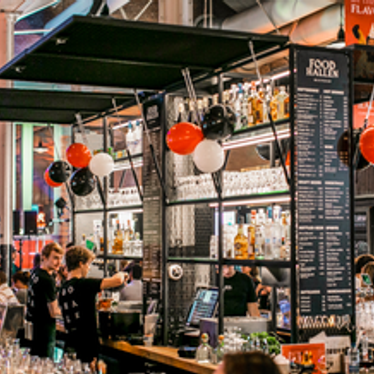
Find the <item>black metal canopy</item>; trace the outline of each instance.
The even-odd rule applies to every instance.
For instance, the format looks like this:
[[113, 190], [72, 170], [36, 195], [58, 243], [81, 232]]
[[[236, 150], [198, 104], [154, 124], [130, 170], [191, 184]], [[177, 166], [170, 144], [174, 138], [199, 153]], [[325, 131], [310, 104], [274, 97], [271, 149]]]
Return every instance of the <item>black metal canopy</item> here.
[[94, 93], [58, 91], [32, 90], [8, 89], [0, 89], [0, 121], [44, 123], [65, 124], [76, 123], [75, 113], [80, 113], [83, 120], [96, 115], [109, 111], [113, 108], [113, 104], [112, 100], [114, 97], [117, 107], [125, 106], [129, 103], [133, 102], [133, 95], [101, 93]]
[[249, 41], [253, 42], [255, 52], [259, 53], [285, 45], [289, 38], [282, 36], [264, 35], [213, 29], [206, 29], [129, 21], [100, 17], [73, 16], [58, 28], [52, 31], [29, 49], [19, 55], [0, 69], [0, 79], [6, 79], [116, 87], [161, 90], [182, 82], [181, 69], [189, 67], [192, 77], [208, 76], [221, 71], [226, 71], [240, 60], [250, 58]]

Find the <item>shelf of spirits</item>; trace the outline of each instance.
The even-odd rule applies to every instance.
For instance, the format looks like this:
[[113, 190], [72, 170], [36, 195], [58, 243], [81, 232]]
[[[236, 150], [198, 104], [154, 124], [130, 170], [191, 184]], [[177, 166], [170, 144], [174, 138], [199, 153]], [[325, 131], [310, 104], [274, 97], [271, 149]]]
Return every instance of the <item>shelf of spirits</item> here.
[[[265, 192], [256, 194], [244, 195], [228, 196], [223, 198], [223, 206], [257, 205], [267, 205], [272, 203], [283, 204], [289, 203], [290, 199], [289, 190], [283, 190], [281, 191]], [[203, 198], [199, 199], [190, 199], [179, 201], [172, 201], [166, 204], [168, 206], [190, 205], [205, 204], [209, 204], [213, 208], [218, 207], [218, 198]]]
[[225, 259], [224, 258], [223, 262], [226, 265], [251, 266], [264, 267], [289, 268], [291, 267], [291, 263], [290, 261], [282, 260], [263, 260], [259, 259], [249, 260]]
[[181, 263], [200, 264], [210, 264], [214, 265], [218, 264], [218, 260], [217, 259], [198, 257], [193, 258], [181, 257], [169, 257], [167, 260], [167, 262], [176, 263]]
[[[107, 254], [106, 258], [108, 259], [117, 260], [142, 260], [142, 256], [137, 256], [123, 255], [111, 254]], [[99, 254], [95, 257], [99, 259], [105, 258], [103, 254]]]

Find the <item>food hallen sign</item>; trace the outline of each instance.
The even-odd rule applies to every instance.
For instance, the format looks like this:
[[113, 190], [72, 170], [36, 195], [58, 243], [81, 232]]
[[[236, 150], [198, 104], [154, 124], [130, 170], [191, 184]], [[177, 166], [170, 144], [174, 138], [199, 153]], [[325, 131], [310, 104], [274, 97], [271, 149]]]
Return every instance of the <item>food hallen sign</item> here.
[[345, 0], [345, 37], [346, 45], [357, 44], [374, 45], [374, 0]]

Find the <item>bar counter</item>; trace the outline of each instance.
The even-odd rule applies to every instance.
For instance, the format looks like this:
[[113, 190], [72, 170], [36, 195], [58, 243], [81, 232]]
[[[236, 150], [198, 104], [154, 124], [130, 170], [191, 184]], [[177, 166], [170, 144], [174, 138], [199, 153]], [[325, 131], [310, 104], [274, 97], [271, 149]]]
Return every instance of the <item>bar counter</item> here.
[[211, 374], [216, 370], [216, 365], [210, 364], [198, 364], [195, 360], [191, 359], [180, 358], [177, 352], [177, 348], [156, 346], [148, 347], [136, 345], [132, 345], [124, 341], [102, 340], [102, 346], [103, 346], [143, 358], [143, 359], [156, 362], [167, 366], [176, 368], [187, 372], [199, 374]]

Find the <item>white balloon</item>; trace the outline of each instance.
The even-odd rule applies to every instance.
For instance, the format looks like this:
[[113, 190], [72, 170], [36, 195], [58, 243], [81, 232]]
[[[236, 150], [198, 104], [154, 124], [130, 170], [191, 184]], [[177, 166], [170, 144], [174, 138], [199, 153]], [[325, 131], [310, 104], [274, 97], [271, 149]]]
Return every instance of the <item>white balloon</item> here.
[[224, 151], [221, 145], [216, 142], [216, 141], [208, 139], [204, 139], [197, 145], [194, 151], [193, 156], [193, 160], [197, 168], [201, 171], [205, 173], [212, 173], [217, 171], [223, 166], [224, 162]]
[[114, 167], [114, 161], [113, 159], [109, 154], [105, 153], [99, 153], [95, 155], [94, 155], [91, 160], [89, 164], [89, 168], [94, 175], [101, 177], [107, 176], [108, 175], [113, 171]]

